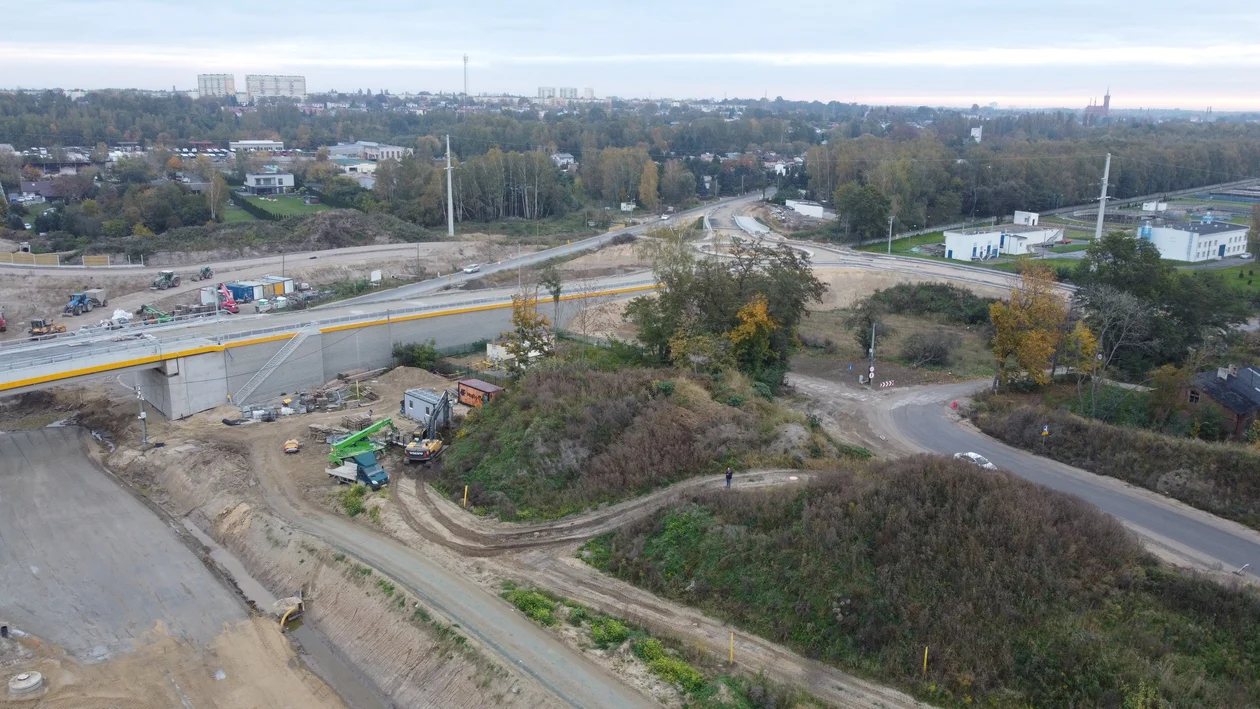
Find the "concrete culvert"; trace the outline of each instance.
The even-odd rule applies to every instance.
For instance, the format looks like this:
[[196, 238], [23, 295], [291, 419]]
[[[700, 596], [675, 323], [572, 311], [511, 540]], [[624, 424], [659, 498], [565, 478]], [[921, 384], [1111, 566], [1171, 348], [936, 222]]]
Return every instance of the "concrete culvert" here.
[[41, 673], [32, 671], [18, 674], [11, 678], [8, 682], [8, 690], [11, 695], [23, 695], [32, 693], [40, 690], [43, 686], [43, 678]]

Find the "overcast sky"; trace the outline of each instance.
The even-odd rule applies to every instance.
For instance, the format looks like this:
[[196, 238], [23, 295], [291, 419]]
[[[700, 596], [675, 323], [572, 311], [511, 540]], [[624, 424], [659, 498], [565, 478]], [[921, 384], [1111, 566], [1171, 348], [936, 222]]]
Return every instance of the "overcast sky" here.
[[1113, 108], [1260, 109], [1260, 0], [1230, 0], [1190, 3], [1161, 0], [906, 0], [772, 3], [743, 0], [603, 2], [582, 0], [403, 2], [399, 0], [211, 3], [167, 0], [0, 0], [9, 28], [0, 44], [0, 86], [81, 88], [122, 87], [195, 89], [197, 73], [234, 73], [242, 91], [245, 73], [290, 73], [306, 75], [308, 90], [453, 91], [462, 88], [462, 54], [469, 54], [469, 91], [535, 95], [539, 86], [593, 87], [598, 97], [759, 97], [959, 106], [997, 102], [1002, 106], [1081, 106], [1111, 87]]

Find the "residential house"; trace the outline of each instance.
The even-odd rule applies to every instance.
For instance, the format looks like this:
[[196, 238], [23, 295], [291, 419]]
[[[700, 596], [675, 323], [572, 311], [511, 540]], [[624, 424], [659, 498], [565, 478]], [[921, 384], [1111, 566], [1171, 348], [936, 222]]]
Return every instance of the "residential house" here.
[[249, 174], [245, 175], [244, 187], [251, 193], [256, 195], [283, 194], [294, 187], [294, 176], [289, 173], [264, 173], [260, 174]]
[[1193, 407], [1198, 408], [1207, 405], [1215, 406], [1225, 415], [1234, 439], [1245, 439], [1248, 430], [1256, 420], [1260, 407], [1260, 369], [1254, 366], [1241, 369], [1232, 366], [1219, 368], [1216, 372], [1204, 372], [1193, 377], [1187, 392], [1187, 401]]
[[572, 154], [561, 152], [550, 155], [551, 159], [559, 169], [565, 169], [577, 163], [575, 158]]

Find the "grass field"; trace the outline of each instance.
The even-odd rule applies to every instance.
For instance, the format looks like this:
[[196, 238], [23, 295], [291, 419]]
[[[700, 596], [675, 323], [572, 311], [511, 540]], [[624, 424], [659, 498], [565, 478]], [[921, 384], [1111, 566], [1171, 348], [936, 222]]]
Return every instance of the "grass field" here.
[[[939, 244], [945, 242], [942, 230], [926, 234], [899, 239], [894, 239], [892, 243], [892, 253], [896, 254], [921, 255], [911, 252], [911, 248], [931, 244]], [[875, 253], [887, 253], [887, 242], [879, 242], [858, 247], [858, 250]]]
[[[1033, 260], [1038, 264], [1054, 269], [1065, 267], [1070, 269], [1075, 267], [1080, 261], [1074, 258], [1039, 258]], [[1022, 271], [1024, 261], [1029, 259], [1022, 259], [1022, 258], [1000, 263], [984, 264], [988, 267], [998, 270], [1013, 273], [1018, 273]]]
[[1228, 286], [1238, 292], [1253, 295], [1260, 293], [1260, 279], [1253, 274], [1260, 269], [1253, 261], [1244, 265], [1217, 270], [1215, 272], [1222, 276]]
[[1054, 253], [1067, 253], [1087, 250], [1090, 244], [1087, 242], [1083, 243], [1075, 243], [1051, 247], [1050, 251]]
[[258, 219], [243, 209], [230, 203], [224, 210], [223, 215], [223, 223], [232, 223], [254, 221]]
[[268, 212], [281, 216], [305, 215], [330, 209], [329, 205], [321, 204], [306, 204], [301, 197], [286, 195], [265, 198], [252, 196], [246, 198], [250, 203]]

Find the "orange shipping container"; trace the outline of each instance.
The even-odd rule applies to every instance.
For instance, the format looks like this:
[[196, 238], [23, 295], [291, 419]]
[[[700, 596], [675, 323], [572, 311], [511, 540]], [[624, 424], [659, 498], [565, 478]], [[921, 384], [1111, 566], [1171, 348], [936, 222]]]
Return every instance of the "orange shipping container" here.
[[465, 379], [457, 381], [457, 394], [460, 402], [469, 406], [480, 408], [494, 399], [505, 390], [501, 387], [476, 379]]

